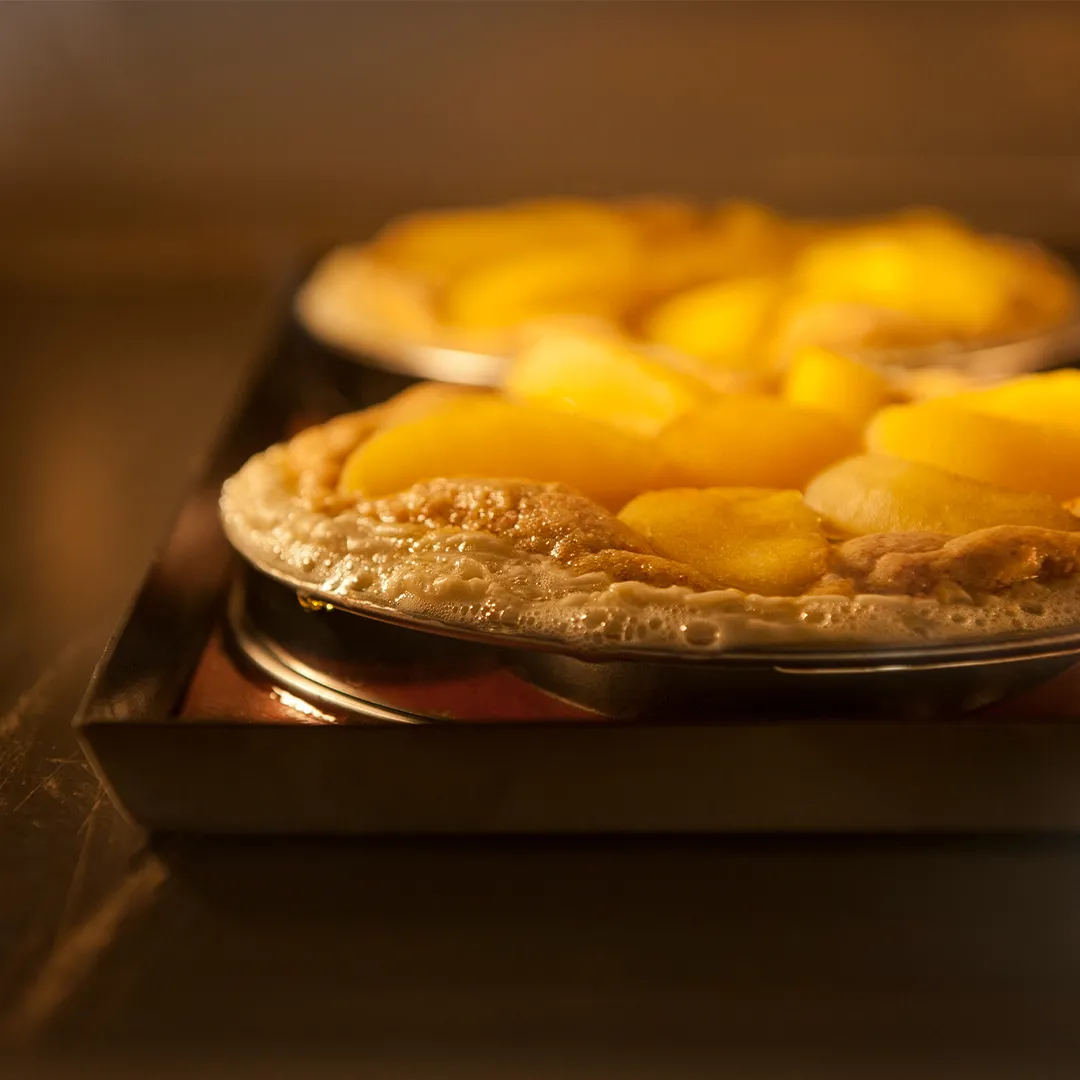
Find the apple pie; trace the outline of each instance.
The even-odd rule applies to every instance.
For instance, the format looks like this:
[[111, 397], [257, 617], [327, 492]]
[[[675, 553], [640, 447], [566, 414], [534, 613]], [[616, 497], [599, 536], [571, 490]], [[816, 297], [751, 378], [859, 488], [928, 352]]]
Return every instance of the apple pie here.
[[777, 393], [720, 392], [615, 341], [583, 335], [556, 335], [519, 357], [503, 392], [422, 384], [375, 408], [335, 418], [255, 455], [224, 487], [220, 506], [229, 540], [255, 566], [331, 603], [388, 610], [453, 626], [546, 639], [573, 648], [722, 650], [745, 645], [833, 645], [932, 642], [1080, 627], [1080, 371], [1060, 371], [926, 401], [904, 400], [880, 375], [848, 358], [812, 350], [798, 360]]
[[745, 376], [784, 368], [795, 351], [806, 344], [868, 354], [943, 352], [1003, 341], [1027, 340], [1076, 320], [1079, 294], [1073, 272], [1034, 244], [978, 234], [942, 211], [915, 209], [867, 220], [811, 221], [789, 219], [755, 203], [734, 200], [709, 208], [674, 199], [653, 197], [608, 202], [556, 197], [485, 208], [421, 212], [392, 221], [370, 242], [338, 247], [321, 260], [297, 297], [298, 314], [317, 337], [355, 352], [382, 355], [413, 345], [450, 347], [481, 354], [514, 355], [540, 329], [554, 325], [607, 328], [663, 352], [693, 358], [718, 372]]

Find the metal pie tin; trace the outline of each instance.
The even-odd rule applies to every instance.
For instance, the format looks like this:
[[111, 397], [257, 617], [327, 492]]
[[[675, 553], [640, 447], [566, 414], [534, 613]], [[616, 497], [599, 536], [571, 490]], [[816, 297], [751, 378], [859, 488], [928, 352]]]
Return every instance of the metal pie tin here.
[[366, 602], [339, 599], [313, 610], [302, 589], [248, 565], [231, 609], [234, 632], [256, 645], [254, 660], [273, 655], [275, 676], [291, 679], [295, 689], [341, 704], [349, 698], [349, 667], [369, 653], [372, 627], [379, 622], [386, 642], [419, 672], [444, 661], [465, 665], [496, 660], [543, 689], [580, 707], [623, 720], [722, 722], [747, 715], [904, 717], [924, 719], [978, 709], [1040, 684], [1080, 661], [1080, 627], [1055, 633], [898, 648], [734, 649], [728, 652], [704, 654], [671, 650], [576, 646], [516, 633], [450, 624]]

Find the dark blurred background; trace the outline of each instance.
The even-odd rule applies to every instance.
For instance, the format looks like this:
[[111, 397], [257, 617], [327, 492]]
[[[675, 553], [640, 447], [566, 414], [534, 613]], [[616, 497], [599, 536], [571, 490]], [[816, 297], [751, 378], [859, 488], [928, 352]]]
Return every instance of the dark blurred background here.
[[131, 268], [244, 274], [293, 249], [366, 233], [388, 215], [423, 205], [493, 200], [530, 193], [606, 193], [666, 190], [701, 195], [748, 194], [796, 211], [881, 209], [915, 200], [942, 203], [982, 224], [1063, 241], [1080, 239], [1080, 6], [1066, 3], [464, 3], [84, 3], [0, 5], [0, 222], [8, 255], [1, 272], [19, 281], [88, 275], [96, 280]]
[[0, 549], [0, 709], [75, 632], [111, 622], [132, 590], [192, 466], [281, 306], [283, 284], [310, 253], [335, 240], [366, 235], [389, 215], [427, 205], [479, 202], [529, 194], [669, 191], [707, 197], [746, 194], [797, 212], [872, 210], [913, 202], [940, 203], [985, 227], [1029, 234], [1064, 245], [1080, 241], [1080, 4], [1026, 3], [99, 3], [0, 3], [0, 360], [7, 376], [0, 400], [0, 500], [9, 526]]

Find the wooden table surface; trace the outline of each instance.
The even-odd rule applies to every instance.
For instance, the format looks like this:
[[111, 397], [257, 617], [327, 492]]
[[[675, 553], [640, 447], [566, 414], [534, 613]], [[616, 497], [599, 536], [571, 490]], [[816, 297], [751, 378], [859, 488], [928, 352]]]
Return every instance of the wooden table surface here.
[[0, 301], [0, 461], [0, 592], [0, 1009], [6, 1076], [340, 1075], [649, 1076], [793, 1076], [1075, 1076], [1080, 1065], [1080, 840], [837, 839], [433, 842], [148, 841], [113, 809], [76, 746], [68, 724], [96, 657], [162, 531], [194, 459], [219, 422], [240, 373], [271, 328], [274, 300], [268, 289], [207, 287], [97, 295], [19, 295]]

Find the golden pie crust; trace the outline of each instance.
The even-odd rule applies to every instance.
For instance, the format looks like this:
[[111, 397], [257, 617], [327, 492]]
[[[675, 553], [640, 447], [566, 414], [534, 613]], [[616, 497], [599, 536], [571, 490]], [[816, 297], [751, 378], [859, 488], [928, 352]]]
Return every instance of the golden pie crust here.
[[750, 644], [827, 644], [923, 642], [1080, 627], [1080, 534], [1005, 525], [957, 537], [931, 533], [887, 533], [864, 536], [831, 545], [828, 571], [801, 597], [748, 596], [652, 550], [647, 540], [599, 505], [565, 485], [506, 478], [464, 477], [434, 478], [388, 497], [370, 499], [337, 491], [344, 459], [384, 424], [418, 416], [465, 390], [424, 384], [383, 405], [334, 419], [254, 456], [224, 487], [220, 508], [229, 540], [251, 563], [309, 593], [360, 607], [377, 606], [461, 626], [544, 637], [571, 645], [714, 649]]

